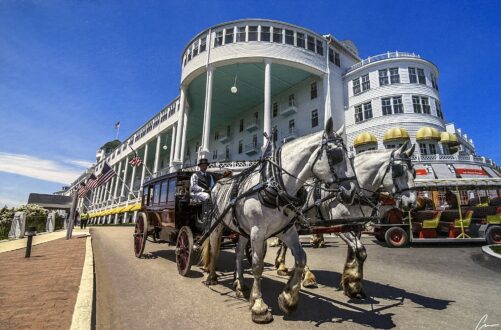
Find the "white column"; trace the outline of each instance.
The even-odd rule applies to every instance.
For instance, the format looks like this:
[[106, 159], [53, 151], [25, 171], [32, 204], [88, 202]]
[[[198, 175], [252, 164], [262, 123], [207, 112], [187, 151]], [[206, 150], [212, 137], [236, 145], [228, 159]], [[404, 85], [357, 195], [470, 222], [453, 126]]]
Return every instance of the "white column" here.
[[157, 137], [157, 141], [156, 146], [154, 163], [153, 174], [156, 174], [158, 170], [158, 168], [160, 157], [161, 139], [161, 134], [158, 134]]
[[126, 199], [128, 200], [131, 192], [132, 194], [134, 191], [134, 181], [135, 177], [136, 167], [134, 167], [136, 166], [132, 167], [132, 176], [130, 182], [130, 191]]
[[[323, 75], [323, 80], [324, 100], [325, 100], [324, 105], [324, 128], [329, 118], [333, 118], [332, 117], [330, 90], [330, 81], [329, 83], [330, 78], [330, 74], [328, 73]], [[336, 125], [336, 123], [334, 123], [335, 127], [340, 125]]]
[[178, 166], [181, 161], [180, 153], [181, 151], [181, 143], [183, 126], [185, 109], [185, 90], [183, 86], [181, 86], [180, 95], [180, 110], [178, 116], [178, 128], [176, 134], [175, 150], [174, 155], [174, 161]]
[[124, 167], [124, 176], [123, 174], [122, 184], [120, 192], [120, 197], [124, 196], [124, 192], [126, 183], [126, 178], [128, 169], [129, 157], [127, 156], [125, 160]]
[[212, 92], [213, 78], [213, 73], [214, 69], [212, 65], [208, 65], [207, 72], [207, 76], [206, 93], [204, 115], [203, 131], [201, 151], [199, 158], [209, 158], [210, 151], [209, 150], [210, 135], [211, 113]]
[[183, 164], [184, 162], [185, 155], [186, 139], [188, 124], [188, 116], [189, 108], [186, 106], [184, 113], [183, 127], [182, 131], [181, 150], [181, 155], [180, 159]]
[[142, 186], [143, 185], [146, 171], [147, 164], [148, 148], [148, 143], [146, 143], [145, 146], [144, 157], [143, 162], [143, 166], [141, 176], [140, 186]]
[[177, 124], [174, 124], [172, 128], [171, 144], [170, 149], [169, 169], [170, 174], [171, 173], [175, 171], [174, 162], [175, 145], [176, 141], [176, 134]]
[[[270, 59], [265, 59], [264, 64], [265, 62], [265, 68], [264, 91], [264, 114], [263, 119], [264, 123], [263, 128], [263, 132], [270, 136], [271, 132], [271, 63], [272, 63]], [[264, 152], [266, 145], [267, 141], [266, 137], [263, 137], [263, 141], [262, 150]]]
[[120, 160], [118, 167], [118, 171], [116, 176], [116, 180], [114, 189], [113, 196], [114, 199], [117, 198], [118, 186], [120, 181], [119, 177], [121, 173], [122, 163]]

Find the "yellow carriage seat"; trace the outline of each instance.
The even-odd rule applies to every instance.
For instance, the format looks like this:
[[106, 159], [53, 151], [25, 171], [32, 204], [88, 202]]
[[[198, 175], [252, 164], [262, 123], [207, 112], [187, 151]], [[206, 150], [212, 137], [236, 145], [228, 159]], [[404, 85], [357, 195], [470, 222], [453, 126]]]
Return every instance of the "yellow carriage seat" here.
[[424, 220], [423, 219], [422, 225], [422, 229], [436, 229], [438, 226], [442, 212], [443, 211], [437, 211], [432, 219]]
[[[473, 210], [468, 210], [466, 213], [464, 218], [463, 219], [463, 227], [467, 228], [470, 226], [472, 218], [473, 212]], [[454, 228], [461, 228], [461, 221], [460, 219], [456, 219], [455, 221], [454, 219]]]

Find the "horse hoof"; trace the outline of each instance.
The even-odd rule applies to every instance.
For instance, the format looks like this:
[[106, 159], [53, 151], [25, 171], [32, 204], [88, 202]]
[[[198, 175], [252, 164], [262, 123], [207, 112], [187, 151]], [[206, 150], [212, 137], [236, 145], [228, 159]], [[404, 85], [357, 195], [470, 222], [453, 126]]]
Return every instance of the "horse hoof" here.
[[252, 315], [252, 321], [259, 324], [264, 324], [269, 323], [273, 321], [273, 317], [270, 311], [267, 311], [263, 314], [257, 314], [253, 312]]
[[289, 273], [287, 268], [283, 269], [279, 269], [277, 270], [277, 274], [280, 276], [289, 276]]
[[283, 292], [279, 295], [278, 300], [278, 302], [280, 310], [282, 310], [285, 314], [289, 314], [293, 312], [297, 309], [297, 303], [293, 305], [290, 305], [287, 301]]
[[303, 287], [308, 288], [318, 288], [318, 284], [314, 280], [310, 279], [305, 279], [302, 283]]
[[318, 245], [319, 248], [325, 248], [326, 246], [325, 242], [323, 241], [319, 243], [321, 244]]
[[202, 283], [206, 285], [207, 286], [217, 285], [218, 284], [218, 280], [216, 279], [208, 279], [202, 282]]

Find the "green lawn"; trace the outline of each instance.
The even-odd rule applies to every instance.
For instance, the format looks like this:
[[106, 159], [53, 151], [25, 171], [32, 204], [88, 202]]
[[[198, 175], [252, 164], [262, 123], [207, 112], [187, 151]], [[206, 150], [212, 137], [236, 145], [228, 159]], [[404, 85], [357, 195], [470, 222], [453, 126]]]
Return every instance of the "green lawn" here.
[[501, 245], [497, 245], [489, 247], [496, 253], [499, 254], [501, 254]]

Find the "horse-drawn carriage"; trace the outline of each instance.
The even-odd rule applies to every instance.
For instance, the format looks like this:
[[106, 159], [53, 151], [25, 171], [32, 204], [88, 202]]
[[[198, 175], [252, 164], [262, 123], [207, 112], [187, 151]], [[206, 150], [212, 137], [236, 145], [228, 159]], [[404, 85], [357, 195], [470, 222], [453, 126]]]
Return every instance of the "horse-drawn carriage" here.
[[[137, 217], [134, 234], [134, 250], [136, 257], [140, 258], [143, 254], [146, 241], [176, 243], [176, 261], [179, 273], [184, 276], [188, 273], [192, 264], [197, 260], [197, 254], [194, 248], [194, 239], [201, 238], [208, 229], [209, 222], [207, 216], [209, 205], [192, 201], [189, 194], [191, 171], [179, 171], [145, 181], [142, 192], [142, 207]], [[238, 239], [238, 234], [227, 230], [225, 237], [227, 242], [235, 243]], [[218, 173], [214, 173], [215, 178], [219, 177]]]

